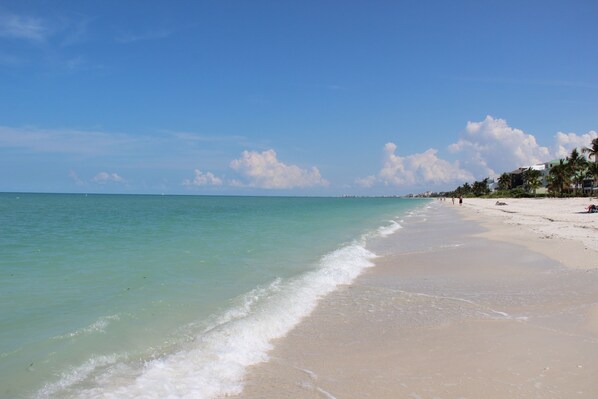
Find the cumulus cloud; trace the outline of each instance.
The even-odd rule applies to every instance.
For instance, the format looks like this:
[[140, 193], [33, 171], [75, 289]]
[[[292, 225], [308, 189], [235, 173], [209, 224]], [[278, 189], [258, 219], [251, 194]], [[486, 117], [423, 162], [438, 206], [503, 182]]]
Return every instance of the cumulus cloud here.
[[204, 173], [198, 169], [194, 169], [194, 178], [191, 180], [185, 179], [182, 184], [187, 187], [198, 186], [220, 186], [223, 184], [222, 179], [216, 177], [213, 173], [209, 172]]
[[472, 179], [473, 175], [469, 172], [461, 168], [458, 160], [452, 163], [438, 157], [438, 151], [434, 149], [429, 149], [422, 153], [414, 154], [403, 157], [396, 155], [397, 146], [393, 143], [387, 143], [384, 148], [384, 157], [383, 166], [378, 175], [378, 179], [386, 185], [394, 185], [398, 186], [409, 185], [414, 185], [425, 183], [440, 184]]
[[523, 167], [567, 156], [573, 149], [588, 146], [594, 138], [598, 136], [597, 132], [593, 131], [580, 135], [573, 133], [558, 132], [554, 138], [554, 144], [547, 146], [540, 145], [532, 134], [527, 133], [520, 129], [510, 127], [504, 119], [496, 119], [488, 115], [482, 122], [468, 122], [465, 131], [457, 142], [449, 146], [448, 150], [461, 159], [463, 167], [473, 173], [477, 178], [490, 177], [495, 177], [503, 172], [512, 170], [518, 167]]
[[449, 151], [458, 155], [463, 161], [463, 166], [477, 176], [488, 176], [493, 177], [505, 171], [521, 166], [549, 161], [552, 156], [548, 148], [538, 144], [534, 136], [519, 129], [510, 127], [504, 119], [496, 119], [488, 115], [482, 122], [468, 122], [462, 137], [455, 143], [449, 146]]
[[496, 176], [506, 171], [567, 156], [573, 148], [587, 147], [598, 134], [595, 130], [584, 134], [558, 132], [554, 138], [554, 144], [547, 146], [540, 145], [534, 136], [519, 129], [509, 126], [505, 120], [488, 116], [480, 122], [468, 122], [458, 141], [448, 146], [448, 151], [456, 160], [451, 162], [440, 157], [437, 149], [429, 149], [425, 152], [402, 156], [396, 154], [397, 146], [393, 143], [387, 143], [384, 148], [383, 166], [377, 175], [359, 179], [354, 182], [361, 187], [371, 187], [377, 183], [399, 186], [413, 186], [419, 184], [437, 185], [467, 181]]
[[574, 133], [568, 133], [558, 132], [555, 137], [556, 142], [554, 148], [554, 152], [555, 158], [563, 158], [569, 155], [573, 149], [578, 148], [588, 147], [592, 141], [594, 139], [598, 137], [598, 133], [595, 131], [590, 131], [587, 133], [582, 135], [578, 135]]
[[361, 187], [365, 188], [369, 188], [373, 186], [374, 186], [377, 181], [377, 177], [373, 175], [372, 175], [362, 178], [357, 178], [354, 183]]
[[125, 181], [123, 178], [116, 173], [101, 172], [92, 178], [92, 182], [103, 184], [111, 182], [118, 183], [124, 183]]
[[277, 159], [277, 155], [275, 151], [271, 149], [260, 153], [253, 151], [244, 151], [239, 159], [231, 160], [230, 167], [245, 177], [248, 181], [247, 186], [270, 189], [287, 189], [299, 187], [302, 188], [318, 186], [328, 186], [329, 182], [322, 178], [318, 169], [315, 166], [308, 170], [299, 167], [295, 165], [287, 165]]

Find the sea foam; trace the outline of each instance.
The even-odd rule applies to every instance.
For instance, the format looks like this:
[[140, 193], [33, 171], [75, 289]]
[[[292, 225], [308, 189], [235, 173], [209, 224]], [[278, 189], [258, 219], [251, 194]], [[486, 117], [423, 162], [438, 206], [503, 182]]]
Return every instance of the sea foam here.
[[88, 326], [60, 336], [53, 337], [53, 339], [62, 339], [73, 338], [82, 335], [86, 334], [99, 333], [105, 333], [106, 329], [112, 321], [116, 321], [120, 320], [120, 315], [111, 315], [107, 316], [101, 317], [94, 322]]
[[398, 230], [402, 228], [402, 226], [397, 222], [393, 220], [390, 221], [390, 225], [380, 227], [378, 230], [379, 235], [383, 237], [386, 237], [394, 233]]
[[[96, 364], [87, 364], [67, 375], [60, 381], [40, 391], [38, 397], [47, 397], [63, 388], [63, 393], [71, 392], [76, 398], [190, 398], [199, 399], [241, 393], [247, 367], [268, 360], [268, 353], [272, 348], [272, 340], [284, 336], [315, 308], [320, 298], [335, 290], [337, 286], [350, 283], [366, 268], [373, 266], [372, 260], [377, 255], [365, 249], [365, 238], [340, 248], [322, 257], [316, 269], [287, 280], [277, 279], [267, 286], [254, 289], [239, 299], [238, 304], [212, 319], [211, 325], [199, 332], [188, 346], [176, 352], [146, 362], [126, 381], [98, 376], [94, 380], [103, 382], [97, 386], [74, 391], [69, 386], [88, 376]], [[401, 226], [397, 223], [386, 227], [384, 232], [395, 231]]]

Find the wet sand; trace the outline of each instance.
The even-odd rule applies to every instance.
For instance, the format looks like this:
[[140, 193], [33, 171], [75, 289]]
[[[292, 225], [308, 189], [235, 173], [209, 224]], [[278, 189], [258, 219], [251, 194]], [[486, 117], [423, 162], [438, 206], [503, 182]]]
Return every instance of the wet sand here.
[[486, 238], [487, 231], [478, 221], [466, 220], [454, 207], [435, 204], [425, 214], [402, 220], [403, 230], [374, 244], [374, 252], [381, 254], [375, 265], [349, 286], [345, 286], [323, 299], [315, 311], [284, 338], [276, 341], [268, 362], [250, 367], [241, 398], [573, 398], [597, 398], [598, 392], [598, 269], [566, 268], [561, 262], [523, 245]]

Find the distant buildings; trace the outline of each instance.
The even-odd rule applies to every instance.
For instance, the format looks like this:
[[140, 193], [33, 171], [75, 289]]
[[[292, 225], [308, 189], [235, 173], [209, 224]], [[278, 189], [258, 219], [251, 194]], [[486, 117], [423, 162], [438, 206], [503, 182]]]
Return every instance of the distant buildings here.
[[[541, 173], [541, 186], [536, 191], [537, 194], [544, 194], [548, 193], [548, 178], [550, 171], [554, 166], [559, 165], [561, 161], [559, 158], [545, 163], [540, 163], [528, 166], [518, 168], [508, 173], [511, 178], [511, 188], [524, 187], [525, 182], [524, 179], [524, 173], [529, 169], [536, 170]], [[593, 189], [593, 177], [587, 177], [583, 179], [582, 191], [586, 192], [598, 189], [595, 186]], [[494, 192], [498, 187], [491, 187]], [[564, 164], [566, 164], [568, 160], [564, 160]], [[573, 183], [570, 188], [574, 188]]]

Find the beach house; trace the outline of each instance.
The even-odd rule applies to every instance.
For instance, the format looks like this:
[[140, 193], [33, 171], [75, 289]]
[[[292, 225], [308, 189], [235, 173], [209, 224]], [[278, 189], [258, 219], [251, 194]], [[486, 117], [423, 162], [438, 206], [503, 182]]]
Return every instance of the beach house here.
[[[559, 158], [548, 162], [535, 164], [533, 165], [520, 167], [510, 172], [508, 172], [511, 177], [511, 188], [523, 188], [525, 185], [525, 180], [524, 175], [526, 171], [530, 169], [538, 171], [541, 173], [541, 186], [536, 191], [537, 194], [544, 194], [548, 193], [548, 177], [552, 168], [558, 165], [562, 162]], [[579, 189], [585, 193], [589, 193], [598, 190], [598, 187], [593, 187], [594, 179], [592, 176], [585, 176]], [[571, 190], [575, 189], [575, 184], [571, 183], [569, 187]], [[567, 164], [566, 158], [562, 163]]]

